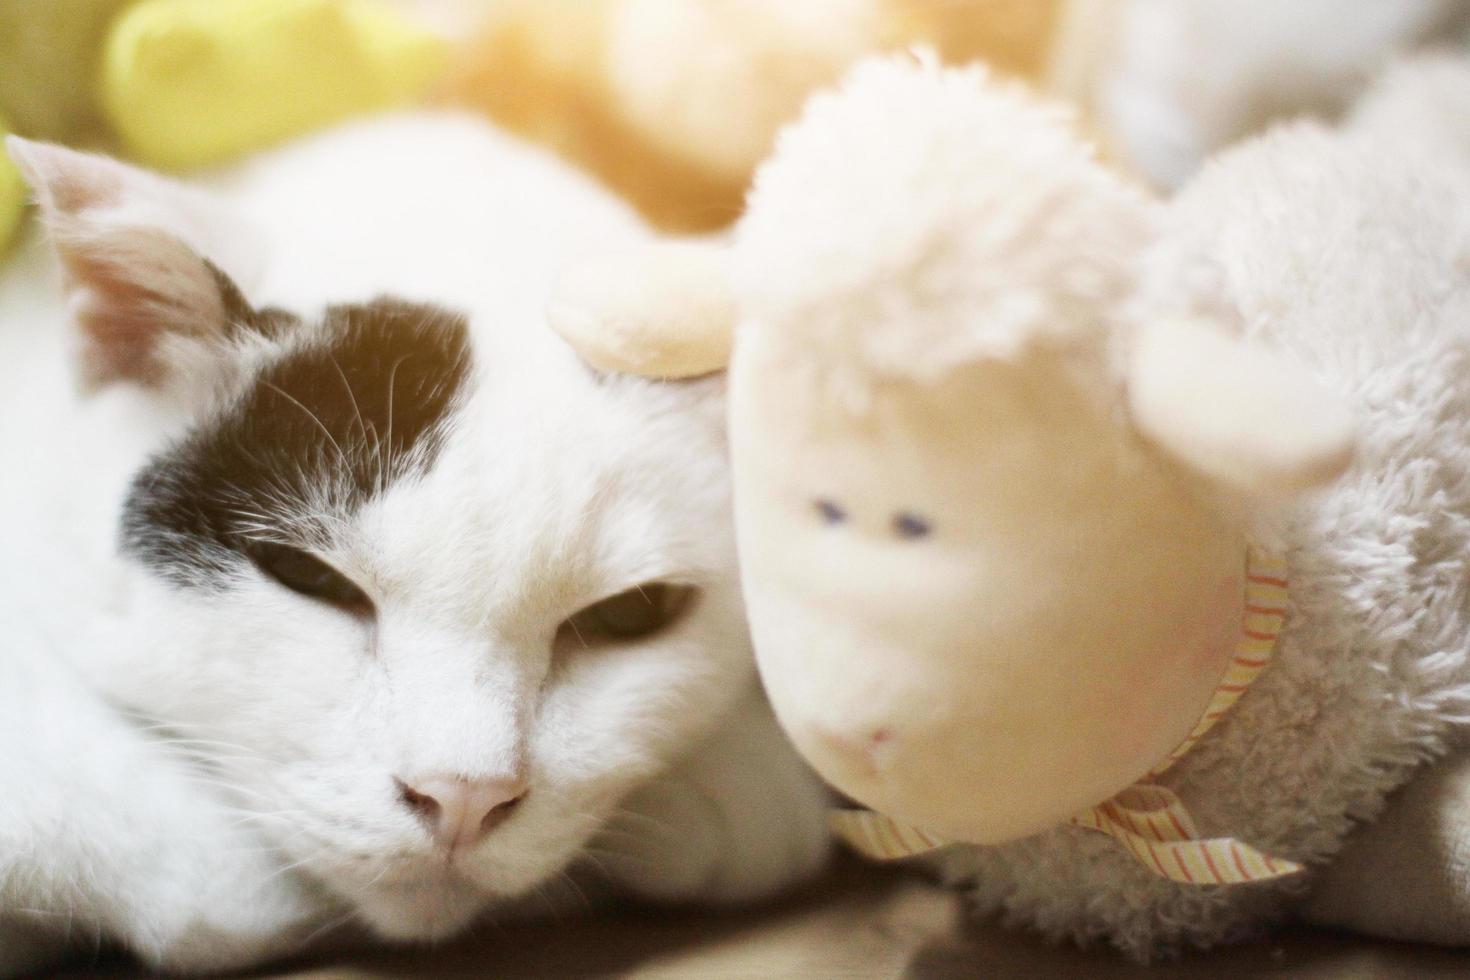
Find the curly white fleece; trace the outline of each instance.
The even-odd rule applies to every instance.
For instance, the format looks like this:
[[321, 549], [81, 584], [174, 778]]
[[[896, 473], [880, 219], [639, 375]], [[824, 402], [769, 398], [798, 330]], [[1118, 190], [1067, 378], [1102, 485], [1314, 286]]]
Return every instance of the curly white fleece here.
[[[1437, 61], [1404, 67], [1387, 80], [1352, 127], [1338, 134], [1305, 122], [1284, 128], [1219, 157], [1166, 211], [1161, 238], [1145, 263], [1141, 292], [1155, 312], [1222, 312], [1251, 335], [1287, 351], [1352, 400], [1360, 426], [1360, 449], [1353, 471], [1330, 488], [1267, 521], [1286, 547], [1292, 583], [1290, 613], [1274, 662], [1232, 713], [1163, 780], [1185, 797], [1206, 835], [1231, 834], [1277, 854], [1320, 866], [1336, 853], [1355, 822], [1373, 819], [1392, 790], [1470, 721], [1470, 195], [1464, 191], [1466, 117], [1441, 114], [1429, 125], [1428, 107], [1462, 105], [1470, 98], [1470, 66]], [[1106, 836], [1065, 827], [1001, 848], [955, 848], [939, 860], [948, 878], [969, 885], [980, 908], [1055, 938], [1108, 942], [1137, 958], [1242, 938], [1283, 912], [1310, 879], [1227, 888], [1182, 886], [1154, 877]]]
[[[1095, 347], [1131, 291], [1134, 273], [1127, 261], [1150, 236], [1154, 211], [1140, 192], [1078, 151], [1069, 115], [1059, 107], [1042, 108], [1018, 85], [997, 84], [983, 67], [940, 73], [928, 52], [918, 52], [919, 71], [910, 56], [869, 60], [854, 69], [840, 89], [813, 96], [800, 123], [782, 132], [772, 159], [758, 172], [734, 252], [733, 272], [747, 318], [781, 324], [770, 339], [792, 343], [798, 358], [848, 366], [863, 375], [932, 379], [981, 355], [1005, 356], [1039, 338], [1061, 347]], [[984, 102], [975, 100], [978, 82], [989, 85]]]

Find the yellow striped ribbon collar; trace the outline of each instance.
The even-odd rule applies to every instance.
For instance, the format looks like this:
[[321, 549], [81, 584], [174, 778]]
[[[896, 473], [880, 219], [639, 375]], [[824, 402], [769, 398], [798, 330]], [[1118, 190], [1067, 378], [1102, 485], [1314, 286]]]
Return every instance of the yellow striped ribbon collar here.
[[[1302, 865], [1263, 852], [1233, 837], [1202, 838], [1185, 806], [1175, 793], [1154, 781], [1191, 750], [1244, 693], [1270, 661], [1286, 614], [1287, 590], [1286, 565], [1281, 558], [1248, 549], [1243, 630], [1228, 670], [1214, 693], [1206, 711], [1189, 736], [1140, 781], [1109, 800], [1070, 819], [1071, 825], [1108, 834], [1123, 844], [1138, 861], [1157, 875], [1183, 884], [1234, 884], [1268, 880], [1300, 872]], [[952, 843], [868, 810], [835, 810], [829, 819], [835, 833], [862, 854], [882, 861], [915, 856]]]

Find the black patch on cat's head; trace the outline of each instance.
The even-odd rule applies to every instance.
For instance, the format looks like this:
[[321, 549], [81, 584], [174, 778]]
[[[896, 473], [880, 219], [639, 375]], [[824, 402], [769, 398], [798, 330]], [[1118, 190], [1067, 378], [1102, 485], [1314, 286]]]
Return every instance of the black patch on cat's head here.
[[290, 341], [288, 353], [264, 367], [230, 408], [206, 420], [146, 465], [136, 478], [123, 508], [123, 550], [170, 580], [186, 587], [216, 587], [250, 554], [251, 543], [279, 529], [287, 539], [320, 517], [346, 517], [396, 480], [431, 466], [441, 445], [446, 421], [469, 374], [471, 359], [465, 318], [434, 306], [389, 299], [328, 308], [323, 323], [312, 329], [278, 310], [252, 311], [238, 294], [224, 294], [234, 327]]

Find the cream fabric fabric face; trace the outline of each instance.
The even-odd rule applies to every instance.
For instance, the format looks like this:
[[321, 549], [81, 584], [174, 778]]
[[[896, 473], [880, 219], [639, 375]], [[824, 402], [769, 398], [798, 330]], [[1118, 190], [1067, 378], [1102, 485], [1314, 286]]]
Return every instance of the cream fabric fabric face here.
[[[1039, 832], [1141, 778], [1194, 728], [1230, 659], [1240, 616], [1243, 538], [1228, 519], [1200, 505], [1198, 493], [1113, 418], [1104, 394], [1090, 390], [1060, 353], [1033, 351], [1016, 363], [985, 362], [929, 384], [871, 381], [844, 386], [837, 372], [779, 371], [785, 351], [771, 350], [773, 330], [742, 333], [731, 375], [731, 435], [742, 582], [760, 670], [778, 716], [799, 750], [830, 783], [864, 805], [950, 839], [995, 843]], [[1099, 501], [1130, 501], [1127, 507], [1099, 507]]]
[[[1185, 755], [1228, 712], [1270, 661], [1287, 609], [1286, 564], [1279, 558], [1252, 550], [1248, 555], [1243, 625], [1233, 658], [1206, 711], [1190, 735], [1140, 782], [1105, 802], [1071, 818], [1072, 825], [1109, 834], [1122, 843], [1139, 862], [1159, 876], [1185, 884], [1233, 884], [1268, 880], [1301, 872], [1302, 864], [1272, 856], [1232, 837], [1203, 839], [1183, 802], [1171, 790], [1153, 781]], [[834, 832], [862, 854], [882, 861], [925, 854], [953, 843], [870, 811], [838, 810], [830, 817]]]

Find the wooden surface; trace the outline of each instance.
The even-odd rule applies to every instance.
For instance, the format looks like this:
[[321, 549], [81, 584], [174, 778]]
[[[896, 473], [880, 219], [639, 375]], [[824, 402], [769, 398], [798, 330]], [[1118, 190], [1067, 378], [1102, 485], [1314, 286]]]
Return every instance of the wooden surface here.
[[[961, 978], [1196, 978], [1282, 977], [1297, 980], [1410, 978], [1421, 980], [1470, 976], [1470, 951], [1373, 942], [1347, 936], [1290, 929], [1268, 941], [1142, 969], [1106, 952], [1049, 947], [1027, 936], [962, 921], [957, 897], [915, 877], [843, 862], [825, 881], [786, 901], [765, 909], [723, 916], [626, 911], [604, 916], [484, 926], [463, 941], [433, 950], [364, 950], [287, 964], [251, 976], [303, 980], [362, 980], [491, 977], [501, 980], [613, 977], [643, 980], [775, 980], [779, 978], [912, 978], [930, 980]], [[69, 978], [137, 976], [123, 966], [94, 964], [64, 975]]]

